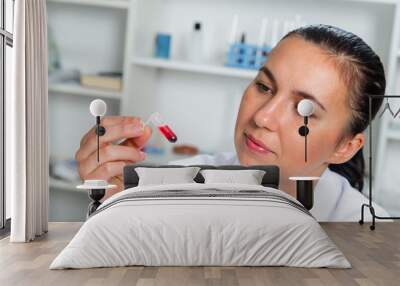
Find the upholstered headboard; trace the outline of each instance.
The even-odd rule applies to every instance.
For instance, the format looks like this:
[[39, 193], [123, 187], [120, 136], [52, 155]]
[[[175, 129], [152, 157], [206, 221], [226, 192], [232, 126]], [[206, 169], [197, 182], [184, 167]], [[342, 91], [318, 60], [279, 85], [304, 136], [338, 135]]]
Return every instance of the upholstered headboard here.
[[[252, 166], [230, 165], [221, 165], [217, 166], [211, 165], [189, 165], [199, 167], [202, 169], [210, 169], [233, 170], [238, 170], [255, 169], [262, 170], [266, 171], [266, 172], [262, 180], [262, 185], [266, 187], [270, 187], [278, 189], [279, 185], [279, 167], [274, 165], [258, 165]], [[140, 164], [135, 164], [131, 165], [124, 166], [124, 189], [138, 186], [139, 177], [135, 170], [136, 167], [141, 167], [164, 168], [173, 168], [188, 167], [181, 165], [162, 165]], [[204, 179], [200, 173], [200, 171], [194, 179], [198, 183], [204, 183]]]

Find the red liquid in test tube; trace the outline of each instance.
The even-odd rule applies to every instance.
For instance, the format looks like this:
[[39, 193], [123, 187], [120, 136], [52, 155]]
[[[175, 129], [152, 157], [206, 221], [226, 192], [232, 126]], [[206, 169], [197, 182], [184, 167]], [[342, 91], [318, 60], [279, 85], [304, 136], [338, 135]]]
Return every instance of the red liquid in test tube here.
[[174, 143], [177, 141], [177, 136], [175, 134], [168, 125], [161, 125], [163, 126], [159, 126], [158, 128], [160, 131], [166, 138], [169, 142]]
[[156, 112], [149, 116], [148, 122], [150, 122], [159, 129], [159, 130], [169, 142], [174, 143], [177, 141], [177, 137], [176, 135], [169, 126], [169, 125], [166, 124], [162, 118], [162, 116], [157, 112]]

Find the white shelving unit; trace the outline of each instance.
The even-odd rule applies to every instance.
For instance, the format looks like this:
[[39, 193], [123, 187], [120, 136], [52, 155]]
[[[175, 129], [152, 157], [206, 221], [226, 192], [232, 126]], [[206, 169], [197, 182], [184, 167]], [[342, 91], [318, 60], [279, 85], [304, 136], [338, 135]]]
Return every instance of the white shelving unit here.
[[117, 92], [97, 89], [90, 88], [84, 87], [79, 84], [75, 83], [57, 83], [49, 85], [49, 92], [52, 93], [59, 93], [71, 95], [85, 96], [102, 98], [120, 100], [122, 95], [121, 92]]
[[79, 0], [47, 0], [48, 2], [61, 3], [68, 4], [83, 5], [87, 6], [104, 7], [114, 8], [123, 9], [128, 9], [129, 7], [129, 0]]
[[[84, 193], [88, 192], [86, 191], [88, 190], [81, 189], [77, 189], [76, 186], [81, 184], [83, 182], [79, 181], [67, 181], [55, 178], [50, 176], [49, 179], [49, 187], [61, 190], [68, 191]], [[164, 164], [166, 160], [168, 161], [181, 160], [190, 157], [189, 155], [180, 155], [174, 154], [170, 151], [163, 154], [147, 154], [147, 161], [149, 161], [155, 164]]]
[[82, 189], [78, 189], [75, 187], [81, 183], [82, 182], [67, 182], [63, 180], [58, 179], [51, 177], [49, 177], [49, 187], [52, 188], [56, 188], [56, 189], [72, 191], [77, 192], [86, 192], [88, 191]]
[[393, 131], [388, 134], [388, 139], [397, 140], [399, 140], [400, 142], [400, 132]]
[[[60, 57], [61, 67], [67, 70], [78, 70], [84, 74], [90, 74], [99, 72], [118, 71], [125, 73], [125, 47], [127, 42], [126, 31], [128, 26], [130, 1], [126, 0], [47, 0], [48, 24], [58, 48]], [[96, 98], [103, 98], [108, 104], [108, 114], [120, 114], [120, 102], [124, 91], [115, 91], [103, 89], [98, 89], [85, 87], [71, 81], [49, 83], [49, 119], [50, 155], [72, 158], [78, 148], [77, 144], [93, 123], [93, 119], [88, 110], [90, 102]], [[73, 128], [60, 128], [56, 126], [64, 126], [67, 124]], [[122, 86], [127, 84], [122, 78]]]
[[254, 79], [257, 74], [257, 71], [235, 68], [213, 65], [195, 64], [188, 62], [182, 61], [170, 60], [151, 58], [135, 58], [132, 60], [132, 64], [144, 67], [151, 67], [161, 69], [168, 69], [170, 70], [211, 75], [237, 78], [250, 79]]
[[[129, 15], [129, 0], [47, 0], [47, 7], [49, 24], [60, 52], [62, 67], [66, 69], [77, 69], [85, 73], [92, 73], [102, 71], [124, 71], [124, 55], [126, 40], [126, 32]], [[80, 139], [95, 122], [89, 112], [90, 101], [96, 98], [103, 98], [108, 104], [108, 114], [120, 114], [120, 101], [122, 97], [123, 91], [114, 91], [102, 89], [88, 88], [73, 82], [60, 82], [58, 83], [49, 83], [49, 126], [50, 156], [69, 158], [73, 158], [79, 146]], [[59, 197], [70, 202], [80, 201], [87, 191], [74, 188], [81, 182], [72, 182], [49, 177], [49, 186], [51, 190], [51, 195], [57, 208], [61, 208], [66, 215], [70, 212], [69, 208], [59, 204]], [[53, 216], [57, 213], [51, 213], [49, 217]]]

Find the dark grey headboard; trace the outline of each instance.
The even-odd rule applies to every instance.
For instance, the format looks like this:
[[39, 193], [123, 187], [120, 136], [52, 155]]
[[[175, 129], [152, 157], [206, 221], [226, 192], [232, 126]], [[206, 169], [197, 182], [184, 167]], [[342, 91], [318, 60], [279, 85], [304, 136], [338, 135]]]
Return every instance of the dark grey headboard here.
[[[189, 165], [199, 167], [202, 169], [210, 169], [233, 170], [238, 170], [255, 169], [267, 171], [263, 178], [262, 183], [263, 186], [270, 187], [278, 189], [279, 185], [279, 167], [274, 165], [256, 165], [252, 166], [230, 165], [221, 165], [217, 166], [211, 165]], [[124, 167], [124, 189], [138, 186], [139, 177], [135, 170], [136, 167], [141, 167], [164, 168], [171, 168], [188, 167], [181, 165], [162, 165], [140, 164], [132, 164]], [[198, 183], [204, 183], [204, 179], [200, 173], [193, 179]]]

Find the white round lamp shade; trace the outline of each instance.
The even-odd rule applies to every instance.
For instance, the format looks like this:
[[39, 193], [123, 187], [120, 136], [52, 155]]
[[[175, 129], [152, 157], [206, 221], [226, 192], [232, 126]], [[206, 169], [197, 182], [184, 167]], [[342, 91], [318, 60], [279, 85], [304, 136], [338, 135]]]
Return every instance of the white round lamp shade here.
[[301, 116], [305, 117], [306, 116], [310, 116], [313, 114], [314, 110], [314, 105], [312, 101], [308, 99], [304, 99], [300, 101], [297, 107], [298, 112]]
[[107, 108], [107, 106], [105, 102], [103, 100], [99, 99], [94, 99], [90, 104], [90, 113], [94, 116], [104, 116], [106, 112]]

